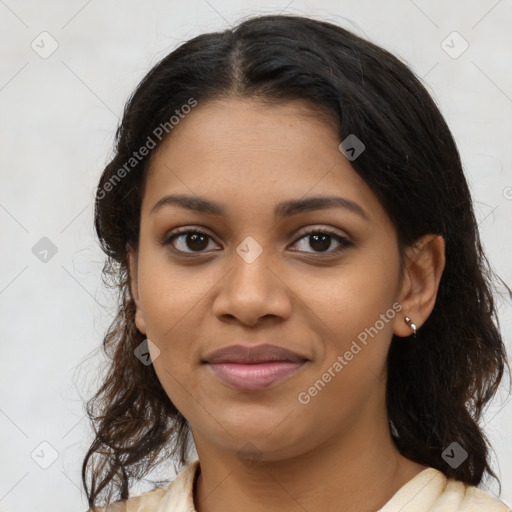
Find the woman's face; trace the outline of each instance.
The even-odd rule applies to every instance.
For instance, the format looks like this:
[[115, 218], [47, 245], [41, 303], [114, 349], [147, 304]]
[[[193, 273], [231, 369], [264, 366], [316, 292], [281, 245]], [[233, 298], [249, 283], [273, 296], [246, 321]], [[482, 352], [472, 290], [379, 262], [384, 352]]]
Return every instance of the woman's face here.
[[[386, 358], [392, 334], [405, 315], [400, 312], [400, 271], [396, 232], [382, 206], [339, 149], [340, 141], [335, 128], [300, 101], [277, 106], [265, 106], [250, 100], [226, 99], [199, 105], [186, 116], [152, 157], [142, 204], [139, 248], [130, 258], [132, 287], [138, 303], [136, 325], [158, 349], [152, 349], [156, 373], [170, 399], [190, 423], [198, 449], [205, 444], [236, 453], [250, 445], [266, 461], [295, 456], [349, 433], [365, 436], [372, 425], [385, 423], [385, 380]], [[275, 362], [236, 361], [228, 354], [215, 365], [211, 353], [235, 345], [254, 347], [264, 344], [275, 345], [295, 353], [300, 361], [280, 356]], [[336, 198], [340, 202], [321, 208], [322, 201], [307, 203], [312, 198]], [[189, 208], [171, 200], [176, 195], [189, 197]], [[190, 206], [214, 202], [215, 208], [197, 210]], [[188, 229], [201, 231], [201, 235], [187, 234]], [[179, 227], [180, 235], [170, 239]]]

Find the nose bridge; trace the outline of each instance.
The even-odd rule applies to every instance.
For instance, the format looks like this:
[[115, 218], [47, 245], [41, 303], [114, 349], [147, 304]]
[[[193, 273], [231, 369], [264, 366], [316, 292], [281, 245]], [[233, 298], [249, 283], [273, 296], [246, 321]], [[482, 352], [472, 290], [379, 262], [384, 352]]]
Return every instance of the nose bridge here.
[[232, 269], [228, 278], [232, 288], [231, 292], [239, 293], [243, 297], [249, 298], [253, 295], [252, 300], [257, 299], [261, 300], [268, 296], [270, 290], [269, 283], [275, 280], [274, 274], [270, 269], [272, 257], [268, 245], [265, 247], [252, 236], [248, 235], [235, 249], [230, 262]]
[[259, 317], [267, 315], [285, 316], [289, 314], [290, 304], [284, 285], [271, 267], [274, 259], [270, 248], [264, 247], [253, 236], [247, 236], [235, 249], [230, 257], [230, 270], [223, 281], [214, 305], [216, 315], [227, 315], [236, 317], [245, 323], [255, 323]]

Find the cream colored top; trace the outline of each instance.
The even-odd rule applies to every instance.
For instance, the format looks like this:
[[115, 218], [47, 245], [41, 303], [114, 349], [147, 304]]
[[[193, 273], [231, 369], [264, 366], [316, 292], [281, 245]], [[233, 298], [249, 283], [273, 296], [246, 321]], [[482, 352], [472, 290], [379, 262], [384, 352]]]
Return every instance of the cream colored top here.
[[[396, 492], [392, 497], [378, 512], [512, 512], [512, 510], [502, 502], [480, 489], [446, 477], [443, 473], [433, 468], [427, 468], [419, 473]], [[195, 460], [183, 469], [172, 482], [165, 487], [160, 487], [124, 501], [117, 502], [106, 509], [99, 509], [105, 512], [195, 512], [193, 497], [194, 483], [199, 466], [199, 461]]]

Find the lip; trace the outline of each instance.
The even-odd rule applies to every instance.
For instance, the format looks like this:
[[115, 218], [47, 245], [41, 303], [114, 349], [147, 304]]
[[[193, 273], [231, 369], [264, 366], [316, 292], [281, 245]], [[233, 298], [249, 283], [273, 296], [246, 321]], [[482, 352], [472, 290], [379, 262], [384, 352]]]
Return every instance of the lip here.
[[235, 345], [220, 349], [207, 355], [202, 362], [208, 366], [218, 378], [227, 384], [241, 390], [255, 391], [267, 388], [290, 377], [298, 371], [303, 365], [309, 361], [306, 357], [279, 346], [264, 344], [265, 345], [251, 346]]
[[292, 351], [276, 345], [265, 344], [253, 346], [242, 345], [238, 344], [219, 349], [210, 353], [204, 357], [203, 362], [212, 364], [221, 363], [228, 363], [251, 364], [275, 361], [301, 362], [308, 359], [306, 357]]

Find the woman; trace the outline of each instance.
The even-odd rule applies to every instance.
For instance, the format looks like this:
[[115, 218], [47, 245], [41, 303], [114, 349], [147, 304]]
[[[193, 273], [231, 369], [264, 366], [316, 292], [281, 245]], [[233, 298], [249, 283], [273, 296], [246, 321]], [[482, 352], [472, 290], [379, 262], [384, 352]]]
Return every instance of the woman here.
[[[118, 315], [103, 341], [112, 358], [108, 377], [88, 407], [97, 435], [83, 463], [83, 479], [92, 511], [101, 499], [108, 510], [228, 512], [232, 510], [507, 511], [509, 507], [476, 487], [490, 470], [487, 440], [477, 424], [483, 408], [496, 392], [506, 365], [506, 354], [498, 327], [491, 291], [492, 272], [482, 251], [470, 195], [454, 140], [437, 107], [413, 73], [390, 53], [332, 24], [295, 16], [260, 16], [221, 33], [204, 34], [184, 44], [163, 59], [143, 79], [127, 105], [117, 136], [116, 155], [103, 172], [96, 195], [95, 227], [108, 260], [104, 272], [116, 279], [121, 299]], [[129, 496], [129, 484], [169, 457], [177, 456], [182, 467], [175, 481], [138, 496]], [[199, 458], [188, 460], [192, 439]]]

